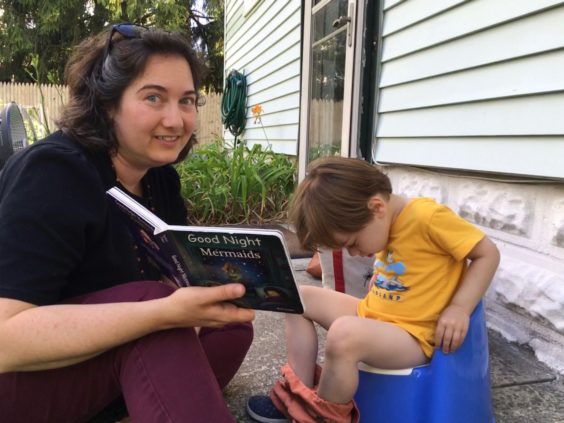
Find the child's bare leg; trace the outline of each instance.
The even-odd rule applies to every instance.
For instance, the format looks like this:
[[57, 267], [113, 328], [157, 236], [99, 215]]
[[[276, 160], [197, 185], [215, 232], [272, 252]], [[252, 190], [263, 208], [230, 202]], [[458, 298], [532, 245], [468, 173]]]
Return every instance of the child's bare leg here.
[[306, 386], [313, 388], [315, 368], [318, 350], [318, 338], [313, 322], [316, 322], [327, 329], [336, 318], [346, 315], [354, 316], [359, 299], [342, 293], [322, 288], [303, 285], [300, 289], [306, 311], [304, 315], [286, 315], [286, 336], [288, 361], [294, 372]]
[[312, 388], [314, 381], [315, 364], [316, 364], [318, 349], [318, 341], [316, 331], [312, 321], [305, 318], [301, 315], [286, 315], [286, 338], [288, 362], [294, 372], [306, 386]]
[[392, 324], [364, 318], [345, 316], [334, 321], [329, 330], [326, 341], [325, 362], [317, 394], [322, 398], [335, 403], [346, 403], [352, 399], [358, 386], [358, 362], [362, 361], [369, 365], [380, 368], [394, 369], [411, 367], [425, 363], [427, 359], [417, 341], [404, 330]]

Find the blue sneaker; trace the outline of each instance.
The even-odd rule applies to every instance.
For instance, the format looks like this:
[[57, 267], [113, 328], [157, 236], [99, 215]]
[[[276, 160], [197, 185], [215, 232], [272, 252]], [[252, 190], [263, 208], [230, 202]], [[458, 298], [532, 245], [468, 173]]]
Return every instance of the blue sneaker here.
[[277, 409], [269, 396], [263, 395], [257, 395], [249, 398], [246, 407], [247, 413], [256, 421], [264, 423], [287, 423], [288, 421], [284, 414]]

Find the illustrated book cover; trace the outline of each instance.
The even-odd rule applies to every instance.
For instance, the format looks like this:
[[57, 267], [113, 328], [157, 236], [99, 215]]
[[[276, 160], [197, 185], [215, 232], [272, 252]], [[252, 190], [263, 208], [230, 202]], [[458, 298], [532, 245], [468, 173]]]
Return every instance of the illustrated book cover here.
[[241, 307], [289, 313], [303, 314], [303, 305], [301, 301], [285, 239], [280, 231], [273, 229], [230, 227], [187, 226], [169, 225], [118, 187], [113, 187], [106, 192], [124, 214], [129, 228], [136, 243], [145, 250], [150, 260], [159, 268], [163, 275], [181, 287], [190, 286], [213, 286], [230, 283], [242, 283], [246, 289], [246, 295], [232, 302]]

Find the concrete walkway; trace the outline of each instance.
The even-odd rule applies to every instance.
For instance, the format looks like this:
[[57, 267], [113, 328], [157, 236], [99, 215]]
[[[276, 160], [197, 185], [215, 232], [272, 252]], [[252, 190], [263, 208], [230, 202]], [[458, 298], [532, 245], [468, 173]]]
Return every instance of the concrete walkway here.
[[[493, 403], [497, 423], [564, 423], [564, 378], [537, 361], [530, 349], [507, 342], [499, 335], [490, 331], [489, 340]], [[254, 422], [246, 415], [245, 408], [246, 399], [251, 395], [267, 393], [279, 375], [279, 369], [285, 361], [284, 326], [284, 315], [276, 313], [259, 312], [255, 321], [255, 339], [247, 357], [240, 371], [226, 389], [225, 395], [232, 412], [240, 422]], [[305, 271], [309, 259], [293, 259], [299, 284], [321, 285], [319, 281], [309, 276]], [[320, 330], [321, 346], [319, 350], [323, 349], [323, 330]]]

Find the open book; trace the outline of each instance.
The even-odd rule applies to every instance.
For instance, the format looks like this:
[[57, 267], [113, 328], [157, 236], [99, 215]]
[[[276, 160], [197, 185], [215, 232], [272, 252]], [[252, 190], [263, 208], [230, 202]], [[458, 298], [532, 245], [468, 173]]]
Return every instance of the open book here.
[[135, 242], [146, 251], [148, 257], [160, 270], [162, 274], [180, 286], [213, 286], [230, 283], [242, 283], [246, 288], [245, 296], [232, 302], [241, 307], [290, 313], [303, 313], [303, 308], [285, 241], [281, 231], [269, 229], [230, 227], [216, 227], [168, 225], [153, 213], [116, 186], [106, 191], [124, 214]]

